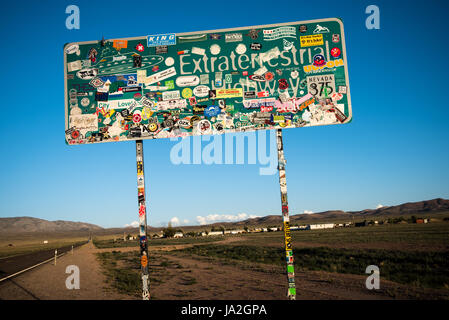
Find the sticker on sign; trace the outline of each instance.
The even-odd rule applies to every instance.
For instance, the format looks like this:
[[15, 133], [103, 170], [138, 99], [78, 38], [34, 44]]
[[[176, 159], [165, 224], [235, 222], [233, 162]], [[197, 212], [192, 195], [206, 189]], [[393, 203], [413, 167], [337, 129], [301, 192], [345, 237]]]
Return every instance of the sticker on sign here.
[[147, 46], [150, 47], [174, 45], [176, 44], [176, 35], [174, 34], [162, 34], [158, 35], [151, 35], [147, 36]]
[[308, 92], [314, 96], [317, 96], [321, 98], [330, 96], [331, 94], [335, 92], [335, 76], [332, 74], [326, 74], [328, 75], [311, 76], [307, 77]]

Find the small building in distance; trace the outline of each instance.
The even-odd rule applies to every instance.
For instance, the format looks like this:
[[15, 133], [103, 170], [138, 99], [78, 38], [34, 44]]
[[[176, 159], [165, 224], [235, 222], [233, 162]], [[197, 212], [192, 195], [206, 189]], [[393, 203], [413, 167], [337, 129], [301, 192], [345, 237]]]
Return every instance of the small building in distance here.
[[307, 227], [308, 230], [312, 230], [327, 229], [331, 229], [335, 227], [335, 224], [333, 223], [329, 223], [325, 224], [309, 224]]
[[184, 236], [182, 232], [176, 232], [173, 237], [176, 238], [182, 238]]
[[209, 236], [214, 236], [223, 235], [223, 231], [212, 231], [207, 234]]

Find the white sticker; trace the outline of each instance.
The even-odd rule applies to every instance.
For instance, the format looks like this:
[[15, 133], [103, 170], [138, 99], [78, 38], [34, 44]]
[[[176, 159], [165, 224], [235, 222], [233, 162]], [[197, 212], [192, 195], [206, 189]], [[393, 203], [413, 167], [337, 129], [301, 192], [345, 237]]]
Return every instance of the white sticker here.
[[166, 101], [167, 100], [171, 100], [180, 99], [180, 92], [179, 90], [176, 90], [172, 91], [167, 91], [162, 93], [162, 100]]
[[211, 54], [216, 55], [218, 55], [220, 53], [221, 49], [219, 45], [217, 44], [213, 44], [212, 46], [211, 44], [210, 50]]
[[83, 114], [81, 115], [71, 115], [69, 118], [70, 127], [75, 127], [75, 129], [82, 130], [94, 131], [98, 131], [98, 116], [95, 114]]
[[210, 133], [212, 128], [211, 123], [209, 120], [205, 119], [200, 121], [199, 121], [197, 125], [197, 130], [202, 134], [208, 134]]
[[78, 60], [76, 61], [67, 63], [67, 66], [68, 72], [72, 72], [77, 71], [82, 69], [82, 64], [80, 60]]
[[179, 87], [195, 86], [199, 84], [200, 81], [198, 76], [194, 76], [181, 76], [176, 79], [176, 85]]
[[292, 38], [296, 38], [296, 31], [295, 27], [280, 27], [268, 30], [263, 30], [263, 34], [265, 42], [266, 41], [270, 41], [288, 37]]
[[173, 58], [172, 57], [168, 57], [165, 61], [165, 64], [168, 66], [172, 66], [174, 63], [175, 62]]
[[167, 86], [145, 86], [145, 88], [143, 88], [151, 91], [162, 91], [167, 90], [170, 88]]
[[294, 79], [298, 78], [299, 74], [298, 70], [294, 70], [292, 71], [291, 72], [291, 78]]
[[170, 68], [154, 74], [150, 76], [145, 79], [145, 84], [148, 85], [161, 81], [176, 75], [176, 69], [173, 67]]
[[178, 99], [180, 100], [175, 100], [159, 101], [156, 106], [157, 108], [157, 110], [162, 110], [178, 109], [182, 109], [187, 107], [187, 101], [184, 99]]
[[87, 107], [88, 106], [90, 102], [89, 98], [84, 97], [84, 98], [81, 99], [81, 104], [83, 107]]
[[77, 77], [83, 80], [90, 80], [94, 78], [98, 75], [98, 69], [90, 68], [88, 69], [83, 69], [79, 71], [76, 73]]
[[335, 88], [335, 78], [333, 74], [327, 75], [311, 76], [307, 77], [307, 82], [308, 92], [314, 96], [320, 97], [320, 98], [329, 96], [336, 91]]
[[262, 62], [267, 62], [273, 59], [275, 59], [279, 57], [281, 53], [278, 47], [276, 47], [271, 49], [266, 52], [262, 53], [259, 54], [259, 58], [260, 58]]
[[145, 83], [146, 77], [147, 77], [147, 73], [146, 69], [142, 69], [144, 70], [137, 70], [137, 82], [140, 83]]
[[256, 75], [261, 76], [263, 75], [268, 71], [266, 67], [264, 66], [261, 68], [260, 68], [253, 73]]
[[99, 78], [95, 78], [93, 79], [88, 83], [92, 86], [96, 88], [100, 88], [101, 87], [105, 84], [104, 81], [103, 81]]
[[192, 47], [191, 52], [193, 54], [201, 55], [205, 55], [206, 54], [206, 50], [202, 48]]
[[152, 101], [149, 99], [143, 96], [139, 102], [144, 106], [150, 108], [152, 108], [154, 105], [153, 101]]
[[343, 98], [343, 94], [334, 92], [335, 93], [331, 94], [332, 101], [338, 101], [342, 99]]
[[97, 104], [98, 108], [104, 108], [108, 111], [114, 109], [123, 109], [131, 107], [135, 104], [135, 100], [133, 99], [123, 99], [119, 100], [110, 100], [106, 102], [98, 101]]
[[243, 54], [245, 53], [247, 49], [245, 44], [241, 43], [238, 45], [237, 46], [235, 50], [238, 54]]
[[69, 46], [66, 49], [66, 53], [68, 54], [72, 54], [79, 51], [79, 45], [77, 44], [73, 44]]
[[338, 88], [338, 92], [342, 94], [346, 94], [347, 93], [347, 89], [346, 86], [339, 86]]
[[198, 97], [207, 97], [209, 94], [210, 87], [203, 85], [201, 85], [196, 87], [193, 90], [193, 94]]

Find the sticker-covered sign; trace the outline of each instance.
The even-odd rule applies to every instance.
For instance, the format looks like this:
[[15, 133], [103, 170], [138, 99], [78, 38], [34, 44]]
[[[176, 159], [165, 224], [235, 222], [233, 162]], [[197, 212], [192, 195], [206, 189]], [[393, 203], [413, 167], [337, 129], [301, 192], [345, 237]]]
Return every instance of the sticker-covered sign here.
[[162, 34], [131, 38], [71, 43], [64, 46], [65, 105], [65, 140], [68, 145], [90, 143], [165, 138], [255, 130], [264, 130], [348, 123], [352, 118], [351, 104], [343, 23], [339, 18], [326, 19], [197, 32]]

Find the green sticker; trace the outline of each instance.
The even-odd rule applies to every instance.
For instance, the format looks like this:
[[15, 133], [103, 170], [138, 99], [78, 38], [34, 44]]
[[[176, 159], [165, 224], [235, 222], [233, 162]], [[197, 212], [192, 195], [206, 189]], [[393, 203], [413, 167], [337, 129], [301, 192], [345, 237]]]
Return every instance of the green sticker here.
[[169, 81], [165, 81], [165, 86], [168, 87], [168, 90], [174, 89], [175, 88], [174, 81], [175, 80], [167, 80]]
[[288, 273], [294, 273], [294, 266], [292, 265], [288, 265], [287, 268]]

